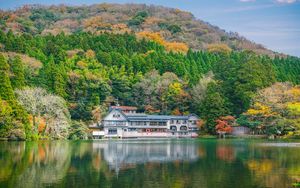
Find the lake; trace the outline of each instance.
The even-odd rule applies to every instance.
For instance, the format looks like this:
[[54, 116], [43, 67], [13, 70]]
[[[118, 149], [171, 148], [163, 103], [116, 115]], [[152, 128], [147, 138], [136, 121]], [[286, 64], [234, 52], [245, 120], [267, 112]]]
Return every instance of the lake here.
[[235, 139], [229, 140], [204, 139], [186, 140], [135, 140], [95, 141], [51, 141], [29, 142], [0, 142], [0, 187], [20, 187], [24, 188], [31, 187], [116, 187], [120, 188], [165, 187], [175, 188], [186, 187], [201, 187], [205, 188], [222, 187], [232, 188], [237, 187], [283, 187], [293, 187], [293, 183], [300, 182], [300, 145], [296, 142], [273, 142], [261, 140], [245, 140]]

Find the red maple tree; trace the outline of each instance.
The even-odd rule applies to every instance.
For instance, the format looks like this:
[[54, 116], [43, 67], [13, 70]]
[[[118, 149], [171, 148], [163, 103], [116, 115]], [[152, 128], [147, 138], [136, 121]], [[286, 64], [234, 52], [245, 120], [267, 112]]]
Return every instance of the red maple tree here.
[[223, 116], [225, 117], [220, 117], [220, 118], [216, 120], [216, 124], [217, 123], [215, 128], [217, 132], [217, 133], [221, 134], [230, 133], [232, 132], [232, 127], [230, 126], [234, 123], [235, 119], [233, 116]]

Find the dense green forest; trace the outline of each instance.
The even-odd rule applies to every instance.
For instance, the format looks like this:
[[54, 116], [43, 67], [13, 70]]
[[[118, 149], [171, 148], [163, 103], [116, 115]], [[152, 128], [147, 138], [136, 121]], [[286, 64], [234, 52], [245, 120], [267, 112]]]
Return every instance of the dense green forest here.
[[119, 4], [103, 3], [86, 6], [74, 6], [60, 5], [56, 6], [30, 5], [25, 5], [13, 10], [0, 10], [0, 29], [6, 32], [10, 30], [14, 33], [28, 33], [34, 35], [45, 35], [49, 34], [56, 35], [62, 32], [68, 35], [77, 32], [91, 32], [95, 34], [100, 34], [104, 32], [122, 34], [131, 32], [137, 34], [145, 32], [158, 33], [168, 42], [172, 43], [174, 42], [181, 43], [196, 51], [208, 49], [210, 45], [217, 44], [221, 44], [226, 45], [235, 50], [251, 50], [258, 54], [268, 55], [274, 57], [275, 55], [286, 56], [272, 51], [259, 44], [250, 41], [234, 32], [227, 32], [195, 17], [192, 13], [177, 9], [151, 5], [141, 4]]
[[141, 39], [130, 33], [121, 34], [103, 33], [98, 35], [87, 32], [79, 32], [67, 35], [63, 33], [56, 35], [47, 35], [15, 34], [11, 31], [7, 32], [0, 31], [0, 72], [0, 106], [0, 137], [26, 139], [53, 138], [84, 138], [88, 135], [86, 125], [100, 120], [107, 111], [108, 107], [117, 101], [121, 104], [138, 106], [139, 110], [149, 113], [168, 114], [184, 114], [195, 113], [202, 119], [201, 132], [216, 134], [216, 120], [221, 119], [225, 126], [229, 124], [224, 117], [233, 116], [240, 125], [245, 125], [256, 131], [269, 134], [286, 135], [300, 135], [300, 87], [300, 59], [295, 57], [275, 58], [256, 54], [250, 51], [231, 51], [221, 48], [208, 51], [197, 51], [189, 50], [185, 53], [180, 53], [168, 50], [162, 45], [151, 40]]

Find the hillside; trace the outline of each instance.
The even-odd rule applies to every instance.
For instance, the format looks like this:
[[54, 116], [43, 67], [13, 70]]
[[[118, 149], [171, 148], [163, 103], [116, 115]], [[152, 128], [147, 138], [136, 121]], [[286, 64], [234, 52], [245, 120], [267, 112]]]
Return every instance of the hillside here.
[[[2, 28], [0, 32], [0, 139], [85, 139], [89, 133], [87, 125], [100, 122], [110, 106], [116, 104], [136, 106], [138, 110], [153, 114], [171, 114], [175, 115], [196, 114], [202, 119], [198, 126], [203, 133], [216, 134], [218, 129], [224, 129], [232, 123], [246, 126], [260, 134], [271, 134], [293, 136], [300, 136], [300, 59], [295, 57], [270, 57], [270, 55], [259, 55], [249, 50], [236, 50], [233, 44], [237, 45], [243, 40], [239, 38], [223, 40], [229, 35], [207, 24], [196, 21], [189, 13], [167, 8], [138, 5], [131, 5], [133, 10], [129, 10], [130, 5], [111, 5], [104, 4], [90, 7], [24, 7], [14, 12], [2, 12]], [[190, 42], [197, 33], [188, 29], [187, 23], [197, 23], [200, 30], [205, 28], [209, 33], [199, 34], [198, 42]], [[211, 41], [204, 41], [205, 37]], [[190, 49], [187, 44], [195, 49]], [[165, 21], [157, 21], [158, 18]], [[270, 51], [264, 50], [259, 53]]]
[[55, 35], [61, 32], [68, 34], [80, 31], [91, 32], [97, 34], [105, 32], [116, 33], [134, 32], [136, 34], [142, 33], [142, 35], [149, 34], [158, 34], [168, 42], [175, 42], [175, 45], [179, 44], [183, 49], [190, 48], [197, 50], [208, 49], [220, 44], [225, 44], [234, 50], [251, 50], [259, 54], [274, 56], [276, 53], [263, 47], [262, 45], [256, 44], [240, 36], [236, 33], [228, 33], [201, 20], [196, 19], [191, 13], [171, 8], [167, 8], [159, 6], [149, 6], [141, 4], [99, 4], [88, 6], [63, 6], [65, 5], [47, 7], [39, 5], [29, 6], [25, 6], [14, 11], [0, 11], [0, 17], [1, 21], [0, 26], [5, 31], [11, 30], [17, 33], [21, 33], [40, 34], [45, 35], [50, 33]]

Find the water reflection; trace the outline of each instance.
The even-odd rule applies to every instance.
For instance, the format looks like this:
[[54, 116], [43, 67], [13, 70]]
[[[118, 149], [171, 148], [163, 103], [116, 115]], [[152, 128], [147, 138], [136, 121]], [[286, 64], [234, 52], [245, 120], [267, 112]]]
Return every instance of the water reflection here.
[[140, 141], [136, 142], [130, 141], [117, 141], [113, 142], [93, 142], [93, 152], [104, 153], [104, 159], [108, 164], [110, 168], [118, 172], [120, 168], [125, 168], [133, 165], [152, 162], [158, 163], [162, 163], [176, 161], [185, 161], [192, 162], [199, 158], [198, 150], [198, 146], [189, 142], [184, 142], [164, 141]]
[[298, 144], [290, 144], [294, 147], [288, 147], [286, 143], [265, 143], [240, 140], [203, 140], [199, 141], [193, 140], [152, 140], [150, 141], [112, 141], [108, 142], [98, 141], [78, 141], [74, 142], [66, 141], [44, 142], [0, 142], [0, 187], [74, 187], [201, 187], [292, 187], [292, 184], [300, 181], [300, 147], [294, 146]]

